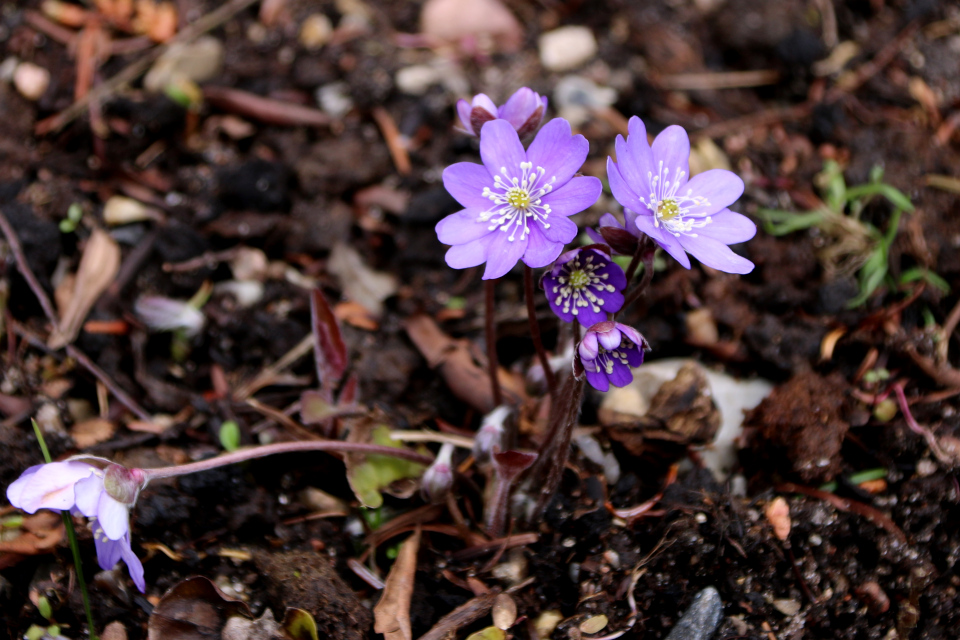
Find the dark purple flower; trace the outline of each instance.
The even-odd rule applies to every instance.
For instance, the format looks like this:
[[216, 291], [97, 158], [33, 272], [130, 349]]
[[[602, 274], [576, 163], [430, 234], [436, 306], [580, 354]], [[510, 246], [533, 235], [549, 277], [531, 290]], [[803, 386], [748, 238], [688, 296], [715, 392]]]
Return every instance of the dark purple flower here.
[[503, 106], [498, 108], [486, 94], [475, 95], [471, 103], [461, 99], [457, 104], [457, 111], [465, 132], [476, 137], [485, 123], [498, 118], [507, 120], [516, 131], [521, 139], [532, 133], [538, 127], [545, 117], [548, 100], [527, 87], [523, 87], [514, 93]]
[[96, 544], [99, 565], [105, 570], [112, 569], [119, 558], [126, 563], [131, 576], [142, 593], [145, 589], [142, 564], [131, 549], [129, 521], [129, 511], [145, 483], [142, 471], [95, 459], [105, 463], [104, 469], [81, 460], [69, 460], [30, 467], [7, 488], [7, 497], [12, 505], [32, 514], [41, 509], [73, 512], [90, 518]]
[[753, 263], [733, 252], [727, 245], [743, 242], [755, 236], [757, 226], [747, 218], [726, 208], [740, 197], [744, 188], [743, 181], [732, 172], [718, 169], [706, 171], [688, 180], [690, 147], [688, 137], [682, 126], [670, 126], [657, 136], [652, 145], [648, 145], [645, 127], [639, 118], [633, 117], [629, 122], [629, 135], [626, 141], [619, 135], [616, 142], [617, 163], [608, 158], [608, 176], [613, 195], [624, 207], [638, 212], [634, 224], [639, 231], [650, 237], [686, 268], [691, 268], [687, 252], [705, 265], [725, 272], [743, 274], [753, 270]]
[[585, 327], [607, 320], [608, 314], [618, 312], [624, 303], [623, 290], [627, 285], [623, 270], [608, 255], [598, 248], [588, 247], [568, 251], [559, 257], [551, 270], [543, 277], [543, 287], [552, 310], [565, 322], [572, 322], [576, 319]]
[[589, 144], [582, 135], [572, 135], [569, 122], [558, 118], [545, 125], [525, 152], [513, 127], [503, 119], [493, 120], [482, 126], [480, 151], [483, 164], [458, 163], [446, 168], [443, 173], [444, 186], [466, 209], [443, 218], [436, 226], [439, 241], [452, 246], [446, 253], [446, 263], [453, 268], [467, 268], [487, 263], [483, 279], [494, 279], [506, 274], [521, 259], [531, 268], [546, 267], [558, 257], [564, 245], [576, 237], [578, 228], [568, 217], [587, 208], [597, 200], [602, 188], [599, 179], [592, 177], [574, 177], [586, 158]]
[[644, 350], [648, 345], [639, 332], [632, 328], [617, 322], [605, 321], [595, 324], [589, 328], [578, 346], [578, 352], [589, 384], [600, 391], [608, 391], [610, 383], [619, 388], [629, 384], [633, 379], [631, 368], [641, 365], [644, 359]]

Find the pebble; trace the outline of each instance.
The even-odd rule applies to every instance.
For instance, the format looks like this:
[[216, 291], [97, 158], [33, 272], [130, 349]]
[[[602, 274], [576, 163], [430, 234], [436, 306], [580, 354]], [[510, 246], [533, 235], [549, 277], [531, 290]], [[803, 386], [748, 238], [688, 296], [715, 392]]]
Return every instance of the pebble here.
[[565, 26], [541, 35], [539, 39], [539, 49], [541, 62], [544, 67], [551, 71], [562, 71], [571, 70], [581, 66], [595, 56], [598, 48], [596, 40], [592, 32], [589, 28], [581, 26]]
[[333, 33], [333, 26], [329, 18], [320, 12], [309, 16], [303, 22], [299, 35], [299, 41], [308, 50], [318, 50], [328, 42]]
[[349, 86], [343, 82], [336, 82], [324, 85], [318, 88], [315, 95], [317, 102], [321, 109], [335, 119], [341, 119], [352, 109], [354, 105], [349, 93]]
[[144, 79], [144, 86], [148, 91], [156, 93], [162, 91], [172, 83], [186, 81], [197, 83], [211, 79], [220, 73], [224, 58], [224, 46], [219, 40], [211, 36], [204, 36], [189, 44], [174, 44], [156, 61]]
[[723, 606], [718, 591], [711, 586], [704, 589], [696, 595], [688, 609], [668, 635], [666, 640], [709, 640], [713, 635], [722, 620]]
[[618, 100], [618, 93], [615, 89], [598, 85], [588, 78], [575, 75], [568, 75], [559, 80], [553, 92], [556, 107], [560, 116], [568, 120], [575, 127], [585, 122], [590, 118], [593, 111], [605, 109], [613, 105]]
[[22, 62], [15, 70], [13, 76], [13, 81], [16, 88], [21, 95], [27, 99], [33, 101], [39, 100], [45, 93], [50, 83], [50, 73], [44, 68], [29, 62]]
[[443, 78], [438, 68], [428, 65], [413, 65], [401, 69], [397, 71], [395, 79], [397, 88], [402, 92], [409, 95], [418, 96], [423, 95], [428, 91], [430, 87], [442, 82]]

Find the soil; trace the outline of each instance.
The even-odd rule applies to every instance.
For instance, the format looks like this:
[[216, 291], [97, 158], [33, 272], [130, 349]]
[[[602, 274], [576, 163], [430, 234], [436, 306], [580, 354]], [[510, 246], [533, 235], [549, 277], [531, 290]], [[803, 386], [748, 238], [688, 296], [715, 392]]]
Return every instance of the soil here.
[[[348, 562], [356, 558], [383, 579], [413, 522], [424, 527], [409, 618], [415, 639], [479, 594], [510, 588], [520, 616], [513, 637], [526, 638], [546, 611], [560, 612], [553, 638], [581, 638], [580, 623], [600, 613], [609, 619], [600, 636], [626, 629], [623, 638], [664, 638], [703, 587], [717, 587], [724, 615], [714, 638], [954, 639], [960, 622], [960, 395], [960, 345], [953, 333], [960, 275], [957, 169], [960, 165], [960, 7], [927, 0], [816, 1], [714, 0], [604, 1], [506, 0], [523, 29], [519, 52], [487, 52], [475, 42], [433, 51], [416, 35], [422, 2], [264, 0], [272, 18], [249, 6], [210, 32], [223, 46], [223, 68], [202, 83], [316, 109], [318, 88], [334, 86], [353, 106], [321, 126], [277, 122], [245, 105], [199, 102], [194, 109], [143, 89], [139, 79], [55, 132], [36, 132], [37, 124], [74, 104], [79, 52], [38, 27], [40, 0], [22, 0], [0, 11], [2, 58], [31, 62], [50, 72], [50, 85], [36, 101], [27, 100], [7, 78], [0, 82], [0, 204], [41, 287], [60, 304], [94, 228], [105, 228], [104, 205], [115, 196], [133, 197], [151, 209], [141, 220], [108, 228], [121, 249], [121, 267], [111, 286], [96, 299], [73, 345], [151, 416], [168, 416], [160, 428], [132, 415], [75, 355], [45, 347], [51, 327], [5, 243], [0, 277], [6, 333], [0, 388], [0, 486], [42, 460], [29, 420], [37, 416], [54, 458], [82, 451], [142, 468], [185, 462], [219, 454], [221, 427], [232, 420], [244, 445], [330, 434], [330, 421], [297, 426], [299, 394], [318, 385], [313, 358], [303, 356], [243, 397], [238, 392], [311, 334], [310, 290], [319, 286], [339, 317], [358, 400], [396, 429], [431, 429], [471, 437], [482, 417], [407, 336], [405, 321], [426, 313], [452, 341], [443, 351], [474, 367], [483, 354], [483, 294], [478, 271], [449, 269], [432, 227], [460, 207], [441, 186], [444, 166], [479, 159], [477, 142], [455, 131], [454, 93], [486, 92], [500, 102], [521, 85], [551, 96], [565, 74], [544, 70], [537, 57], [538, 36], [561, 25], [587, 26], [598, 39], [598, 55], [574, 72], [618, 92], [611, 109], [593, 112], [577, 127], [591, 142], [584, 173], [601, 177], [626, 118], [639, 115], [653, 134], [674, 123], [687, 127], [700, 157], [719, 157], [747, 183], [736, 209], [760, 222], [765, 208], [805, 211], [819, 207], [824, 161], [839, 161], [849, 186], [868, 183], [874, 166], [913, 202], [888, 252], [889, 276], [863, 306], [847, 308], [860, 289], [855, 268], [838, 268], [825, 257], [837, 239], [816, 228], [775, 237], [764, 230], [736, 250], [757, 264], [745, 277], [680, 266], [666, 257], [644, 296], [619, 319], [639, 329], [653, 347], [647, 358], [688, 357], [734, 376], [768, 378], [777, 388], [747, 419], [735, 478], [715, 478], [695, 453], [719, 423], [699, 384], [664, 391], [655, 413], [637, 425], [598, 426], [598, 395], [588, 393], [580, 422], [618, 461], [623, 474], [608, 487], [601, 468], [574, 449], [556, 497], [541, 521], [512, 531], [538, 534], [534, 543], [481, 548], [483, 472], [464, 466], [452, 505], [428, 507], [414, 490], [373, 512], [359, 508], [339, 458], [323, 454], [273, 457], [148, 486], [133, 512], [134, 549], [146, 566], [147, 594], [138, 593], [123, 570], [99, 572], [89, 530], [78, 532], [96, 622], [120, 621], [131, 639], [146, 638], [150, 615], [166, 591], [192, 576], [203, 576], [258, 617], [296, 606], [313, 614], [322, 638], [373, 638], [372, 610], [381, 595]], [[86, 623], [68, 546], [0, 554], [0, 638], [19, 638], [42, 619], [35, 598], [45, 595], [66, 638], [85, 638]], [[536, 384], [524, 389], [523, 373], [537, 361], [525, 318], [521, 274], [517, 269], [497, 283], [498, 359], [524, 405], [520, 446], [530, 447], [544, 431]], [[144, 294], [189, 300], [207, 281], [214, 285], [202, 330], [189, 339], [147, 331], [133, 305]], [[301, 45], [298, 27], [317, 11], [338, 24], [345, 13], [362, 14], [363, 29], [337, 28], [333, 41], [316, 50]], [[439, 61], [453, 90], [437, 81], [413, 96], [399, 80], [398, 70]], [[145, 54], [141, 49], [103, 59], [92, 77], [96, 88]], [[561, 349], [568, 336], [540, 298], [537, 311], [547, 349]], [[773, 83], [723, 88], [717, 73], [756, 70], [775, 72]], [[790, 504], [790, 535], [778, 539], [764, 509], [779, 494]], [[181, 30], [222, 5], [208, 0], [176, 0]], [[116, 429], [80, 448], [75, 425], [99, 415]], [[860, 213], [860, 220], [886, 231], [892, 207], [876, 197]], [[618, 206], [609, 194], [575, 220], [584, 228]], [[896, 407], [896, 386], [904, 389], [916, 426]], [[486, 615], [456, 631], [461, 638], [490, 625]], [[856, 48], [845, 65], [834, 65], [839, 43]], [[73, 230], [61, 226], [72, 204], [83, 213]], [[651, 426], [661, 431], [661, 447], [636, 434]], [[20, 525], [0, 518], [5, 542]], [[636, 517], [615, 515], [652, 500]], [[370, 293], [386, 280], [389, 295]]]

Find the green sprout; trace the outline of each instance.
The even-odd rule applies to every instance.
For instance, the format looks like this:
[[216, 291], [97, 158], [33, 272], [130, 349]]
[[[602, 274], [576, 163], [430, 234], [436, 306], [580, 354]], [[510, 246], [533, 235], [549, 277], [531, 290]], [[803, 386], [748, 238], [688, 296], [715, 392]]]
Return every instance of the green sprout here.
[[75, 202], [69, 206], [66, 217], [60, 221], [59, 226], [60, 231], [65, 234], [69, 233], [73, 233], [76, 229], [83, 215], [83, 211], [81, 205]]
[[[819, 256], [824, 265], [828, 278], [858, 272], [859, 293], [846, 304], [850, 309], [863, 305], [887, 278], [889, 265], [889, 251], [897, 234], [902, 212], [912, 212], [914, 208], [908, 197], [896, 188], [883, 182], [883, 168], [874, 165], [868, 183], [851, 187], [847, 186], [841, 167], [834, 161], [828, 160], [815, 179], [823, 198], [823, 205], [816, 209], [799, 213], [781, 210], [763, 209], [758, 210], [765, 229], [770, 235], [779, 236], [811, 228], [819, 229], [828, 241]], [[878, 196], [884, 198], [894, 207], [884, 231], [861, 219], [861, 214], [870, 200]], [[924, 268], [910, 269], [901, 276], [899, 284], [922, 280], [941, 290], [950, 290], [944, 279]]]

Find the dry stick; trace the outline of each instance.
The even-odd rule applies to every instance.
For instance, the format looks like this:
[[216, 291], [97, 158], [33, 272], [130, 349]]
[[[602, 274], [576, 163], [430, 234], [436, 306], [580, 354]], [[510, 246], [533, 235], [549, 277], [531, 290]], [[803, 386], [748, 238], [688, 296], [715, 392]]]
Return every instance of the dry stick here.
[[[29, 266], [18, 237], [15, 231], [4, 214], [0, 210], [0, 228], [6, 237], [14, 256], [17, 267], [40, 304], [48, 320], [55, 328], [58, 324], [56, 315], [49, 298]], [[147, 412], [121, 388], [81, 350], [72, 345], [66, 345], [66, 352], [104, 384], [117, 399], [140, 419], [144, 421], [152, 421], [151, 415]]]
[[134, 80], [149, 69], [152, 64], [173, 45], [188, 43], [205, 33], [219, 26], [241, 11], [254, 4], [258, 0], [231, 0], [188, 25], [165, 45], [158, 46], [88, 93], [62, 112], [44, 120], [36, 125], [35, 130], [38, 135], [58, 131], [84, 113], [92, 102], [104, 100], [121, 86]]
[[498, 408], [502, 403], [502, 393], [499, 382], [498, 375], [499, 368], [496, 347], [495, 304], [495, 291], [494, 287], [496, 280], [484, 280], [485, 290], [485, 337], [488, 365], [488, 371], [491, 384], [494, 406]]
[[532, 269], [524, 264], [524, 288], [530, 333], [540, 363], [543, 369], [548, 391], [553, 400], [556, 396], [556, 382], [555, 375], [550, 365], [548, 357], [542, 342], [540, 329], [536, 314], [534, 295], [534, 282]]
[[497, 596], [501, 592], [495, 588], [491, 592], [474, 598], [443, 617], [425, 634], [418, 640], [442, 640], [459, 629], [473, 623], [489, 613], [492, 608]]

